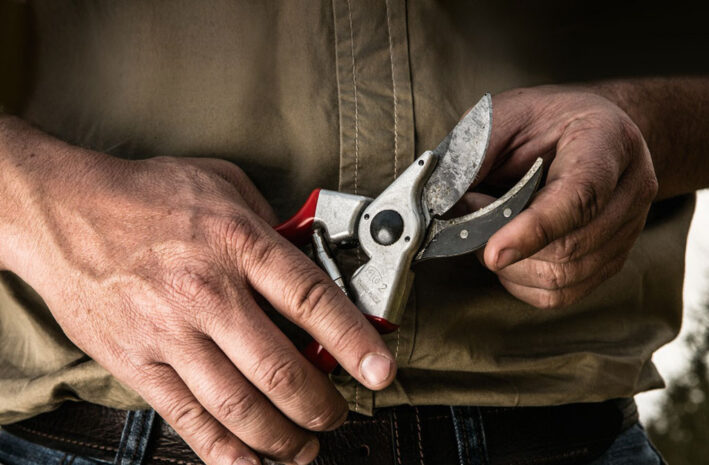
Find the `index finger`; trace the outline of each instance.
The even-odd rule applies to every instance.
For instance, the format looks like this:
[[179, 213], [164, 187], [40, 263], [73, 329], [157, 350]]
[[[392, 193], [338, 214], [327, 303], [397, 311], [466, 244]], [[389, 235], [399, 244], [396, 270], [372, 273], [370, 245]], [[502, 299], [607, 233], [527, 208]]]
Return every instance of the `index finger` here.
[[346, 371], [370, 389], [382, 389], [392, 382], [396, 370], [394, 358], [379, 334], [352, 302], [328, 276], [299, 250], [267, 226], [257, 233], [258, 246], [252, 246], [251, 258], [242, 261], [242, 267], [251, 286], [265, 298], [281, 313], [310, 334], [332, 354]]

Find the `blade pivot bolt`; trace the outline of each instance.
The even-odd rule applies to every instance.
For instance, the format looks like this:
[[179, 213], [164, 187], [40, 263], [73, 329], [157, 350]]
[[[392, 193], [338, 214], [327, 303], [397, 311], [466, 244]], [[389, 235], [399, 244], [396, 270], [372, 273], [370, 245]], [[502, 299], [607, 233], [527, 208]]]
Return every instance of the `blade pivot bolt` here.
[[375, 215], [370, 226], [370, 232], [375, 242], [381, 245], [390, 245], [396, 242], [402, 235], [404, 227], [403, 219], [399, 213], [393, 210], [383, 210]]

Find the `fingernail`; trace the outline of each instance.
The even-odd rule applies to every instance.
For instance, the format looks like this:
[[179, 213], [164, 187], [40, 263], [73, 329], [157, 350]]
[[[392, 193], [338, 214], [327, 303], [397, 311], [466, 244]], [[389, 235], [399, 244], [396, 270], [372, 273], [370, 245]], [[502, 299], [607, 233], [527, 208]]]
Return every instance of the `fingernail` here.
[[374, 386], [376, 386], [386, 381], [391, 373], [392, 367], [392, 362], [388, 357], [374, 353], [370, 353], [364, 357], [361, 363], [360, 370], [362, 375], [367, 382]]
[[245, 457], [239, 457], [234, 463], [234, 465], [256, 465], [256, 463], [253, 459]]
[[496, 262], [496, 268], [501, 269], [521, 259], [521, 254], [518, 250], [514, 249], [504, 249], [499, 252]]
[[294, 458], [294, 462], [298, 465], [306, 465], [313, 461], [317, 456], [319, 448], [319, 444], [316, 438], [307, 443]]

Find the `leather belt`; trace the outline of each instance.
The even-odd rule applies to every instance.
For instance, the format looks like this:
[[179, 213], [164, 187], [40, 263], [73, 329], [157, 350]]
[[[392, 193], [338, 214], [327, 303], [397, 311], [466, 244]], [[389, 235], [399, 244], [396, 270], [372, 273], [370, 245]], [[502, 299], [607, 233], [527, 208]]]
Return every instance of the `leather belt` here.
[[[379, 409], [372, 418], [351, 412], [345, 424], [336, 431], [318, 434], [321, 444], [321, 452], [315, 463], [319, 465], [351, 464], [440, 464], [479, 463], [470, 458], [469, 444], [479, 443], [477, 435], [483, 436], [487, 459], [482, 462], [491, 465], [567, 465], [588, 463], [608, 448], [618, 434], [637, 422], [637, 412], [633, 399], [620, 399], [600, 403], [567, 405], [552, 407], [532, 407], [498, 408], [492, 407], [402, 406]], [[56, 410], [4, 427], [7, 432], [34, 443], [73, 454], [113, 462], [119, 450], [122, 434], [129, 412], [82, 402], [66, 402]], [[155, 465], [175, 464], [194, 465], [203, 464], [172, 428], [158, 417], [153, 424], [144, 464]]]

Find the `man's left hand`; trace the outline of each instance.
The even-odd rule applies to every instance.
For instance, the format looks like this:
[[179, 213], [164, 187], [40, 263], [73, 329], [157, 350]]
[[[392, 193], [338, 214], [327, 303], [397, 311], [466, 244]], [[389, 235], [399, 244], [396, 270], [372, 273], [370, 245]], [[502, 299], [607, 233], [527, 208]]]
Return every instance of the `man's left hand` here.
[[[635, 241], [643, 228], [650, 205], [657, 193], [658, 185], [648, 147], [638, 127], [624, 111], [606, 98], [582, 88], [560, 87], [540, 87], [506, 92], [493, 97], [494, 118], [492, 135], [487, 157], [479, 177], [488, 186], [509, 186], [524, 174], [536, 157], [543, 157], [548, 170], [546, 181], [526, 210], [491, 237], [481, 257], [487, 267], [497, 274], [503, 286], [516, 297], [537, 307], [546, 308], [562, 307], [576, 302], [621, 269]], [[481, 203], [474, 193], [468, 202]]]

